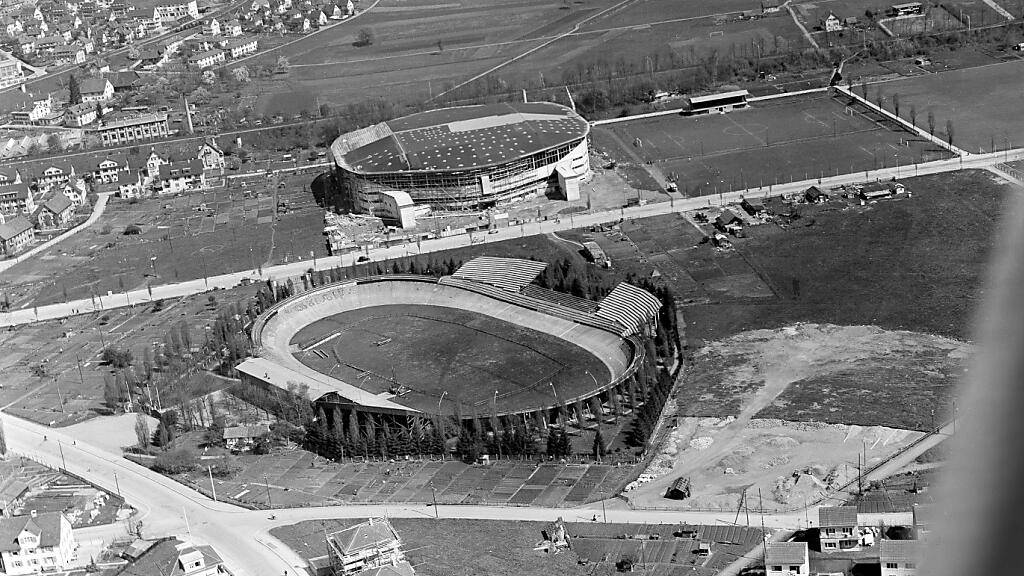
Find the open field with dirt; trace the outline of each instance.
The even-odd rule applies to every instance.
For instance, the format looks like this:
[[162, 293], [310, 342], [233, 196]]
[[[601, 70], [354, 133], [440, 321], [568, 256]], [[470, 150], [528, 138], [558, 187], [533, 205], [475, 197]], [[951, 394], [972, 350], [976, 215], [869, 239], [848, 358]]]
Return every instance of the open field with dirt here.
[[[754, 188], [821, 176], [875, 169], [896, 164], [905, 165], [948, 157], [944, 150], [908, 132], [859, 106], [851, 107], [847, 99], [817, 94], [808, 96], [753, 103], [750, 108], [719, 115], [691, 116], [667, 116], [595, 127], [594, 138], [597, 149], [626, 165], [635, 164], [634, 154], [656, 171], [675, 180], [683, 195], [696, 196], [747, 188]], [[633, 181], [632, 185], [641, 186], [643, 182]]]
[[[265, 456], [246, 455], [238, 456], [242, 469], [230, 479], [217, 479], [217, 496], [247, 505], [265, 507], [270, 503], [275, 507], [371, 502], [400, 503], [407, 502], [453, 504], [480, 504], [560, 506], [570, 507], [612, 497], [628, 481], [634, 467], [591, 464], [564, 465], [534, 461], [498, 460], [488, 466], [469, 465], [457, 460], [358, 461], [332, 462], [305, 451], [277, 451]], [[183, 481], [205, 491], [209, 489], [208, 477], [199, 471], [182, 477]]]
[[1024, 132], [1024, 118], [1019, 112], [1021, 102], [1019, 79], [1024, 73], [1024, 61], [1017, 60], [982, 67], [954, 70], [869, 85], [869, 97], [873, 100], [880, 89], [885, 98], [885, 107], [893, 111], [892, 96], [899, 93], [901, 116], [908, 118], [911, 105], [917, 107], [917, 125], [928, 130], [927, 115], [930, 110], [935, 116], [935, 134], [945, 139], [947, 132], [947, 121], [951, 122], [954, 133], [954, 144], [970, 152], [987, 152], [1020, 146]]
[[[466, 573], [466, 567], [473, 567], [470, 573], [494, 576], [539, 576], [551, 574], [601, 576], [616, 574], [615, 563], [624, 558], [632, 558], [635, 569], [646, 574], [712, 576], [760, 543], [763, 537], [761, 529], [735, 526], [627, 525], [583, 522], [569, 513], [563, 520], [573, 549], [556, 554], [536, 552], [532, 549], [542, 540], [541, 530], [550, 530], [552, 523], [449, 519], [390, 519], [402, 542], [402, 547], [417, 573], [429, 576], [447, 576]], [[326, 555], [323, 535], [358, 524], [361, 520], [326, 520], [303, 522], [273, 529], [270, 533], [308, 561]], [[697, 541], [713, 542], [712, 553], [705, 558], [695, 554]]]
[[[249, 188], [239, 181], [228, 187], [164, 198], [152, 198], [134, 201], [112, 198], [100, 220], [87, 230], [6, 271], [0, 285], [0, 290], [7, 292], [13, 307], [20, 308], [78, 298], [101, 297], [111, 292], [144, 288], [148, 285], [181, 281], [302, 259], [309, 259], [312, 251], [318, 257], [326, 256], [327, 250], [321, 232], [323, 225], [323, 209], [317, 207], [307, 188], [311, 175], [296, 175], [274, 180], [264, 176]], [[141, 226], [141, 235], [123, 235], [130, 224]], [[287, 210], [278, 207], [281, 202], [287, 202]]]

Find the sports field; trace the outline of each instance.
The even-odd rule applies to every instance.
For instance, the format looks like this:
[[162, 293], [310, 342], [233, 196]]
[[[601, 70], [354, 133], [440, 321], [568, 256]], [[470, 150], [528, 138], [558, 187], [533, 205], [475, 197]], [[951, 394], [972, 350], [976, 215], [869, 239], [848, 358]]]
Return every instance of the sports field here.
[[1024, 61], [1018, 60], [981, 67], [954, 70], [876, 84], [869, 86], [869, 98], [880, 89], [886, 97], [886, 107], [892, 110], [892, 95], [899, 94], [901, 116], [908, 119], [910, 106], [915, 106], [918, 113], [917, 124], [927, 130], [927, 111], [932, 110], [936, 120], [936, 134], [945, 137], [947, 119], [953, 123], [955, 145], [970, 152], [986, 152], [1020, 146], [1024, 141], [1024, 116], [1020, 112], [1024, 100], [1020, 80], [1024, 75]]
[[322, 319], [303, 328], [292, 339], [291, 344], [298, 347], [296, 357], [306, 365], [375, 394], [399, 387], [408, 388], [395, 401], [422, 410], [436, 411], [441, 395], [445, 395], [442, 411], [449, 413], [461, 402], [463, 414], [489, 413], [495, 401], [499, 411], [553, 404], [585, 393], [610, 380], [610, 372], [603, 362], [586, 350], [568, 341], [472, 311], [425, 305], [388, 305], [355, 309]]
[[596, 144], [612, 157], [636, 162], [635, 156], [678, 184], [681, 192], [693, 196], [772, 185], [797, 180], [875, 169], [896, 164], [905, 165], [947, 157], [948, 153], [932, 144], [859, 107], [848, 106], [846, 101], [822, 93], [755, 103], [750, 108], [725, 114], [697, 116], [666, 116], [596, 127], [594, 131]]

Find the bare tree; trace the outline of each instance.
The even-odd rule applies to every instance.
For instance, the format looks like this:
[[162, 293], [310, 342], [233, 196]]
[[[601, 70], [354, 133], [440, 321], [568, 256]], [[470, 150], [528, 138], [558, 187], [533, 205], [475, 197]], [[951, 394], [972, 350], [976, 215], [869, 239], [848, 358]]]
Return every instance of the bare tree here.
[[898, 93], [894, 93], [892, 97], [892, 102], [895, 114], [898, 118], [900, 115], [900, 99]]
[[936, 120], [933, 110], [929, 110], [927, 116], [927, 122], [928, 126], [929, 134], [934, 137]]
[[953, 147], [954, 135], [954, 128], [953, 124], [951, 120], [947, 120], [946, 125], [946, 139], [949, 145]]
[[917, 113], [915, 105], [911, 105], [909, 112], [910, 120], [912, 124], [916, 127], [916, 121]]

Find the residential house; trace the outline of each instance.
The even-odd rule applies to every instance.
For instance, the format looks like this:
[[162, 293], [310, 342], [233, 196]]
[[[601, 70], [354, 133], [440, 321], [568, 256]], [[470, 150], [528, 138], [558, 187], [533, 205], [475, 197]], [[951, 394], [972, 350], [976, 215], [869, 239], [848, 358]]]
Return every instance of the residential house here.
[[926, 538], [932, 529], [932, 520], [935, 513], [935, 506], [931, 504], [915, 504], [912, 509], [914, 533], [916, 538], [921, 539]]
[[4, 214], [8, 215], [21, 213], [28, 215], [32, 213], [35, 209], [34, 194], [28, 183], [19, 182], [5, 186], [0, 186], [0, 214]]
[[[35, 531], [34, 542], [27, 537], [19, 542], [19, 536], [22, 532], [19, 528], [18, 519], [28, 517], [14, 517], [16, 518], [0, 519], [0, 571], [9, 574], [24, 574], [38, 571], [38, 565], [35, 570], [31, 568], [32, 560], [40, 561], [39, 552], [44, 548], [50, 550], [52, 539], [48, 538], [45, 544], [39, 542], [40, 534]], [[12, 256], [20, 252], [30, 242], [34, 239], [34, 230], [30, 221], [22, 215], [18, 215], [0, 224], [0, 253], [7, 256]], [[50, 566], [59, 566], [51, 561]], [[14, 557], [20, 557], [17, 561]]]
[[163, 22], [172, 23], [182, 18], [186, 18], [199, 19], [199, 13], [196, 0], [190, 0], [187, 2], [158, 4], [154, 9], [154, 18], [158, 19]]
[[260, 437], [270, 433], [269, 425], [263, 424], [251, 426], [241, 426], [225, 427], [223, 434], [223, 438], [225, 442], [225, 446], [230, 450], [239, 451], [245, 451], [253, 448]]
[[52, 50], [51, 56], [52, 64], [56, 66], [61, 66], [75, 64], [81, 64], [85, 62], [86, 58], [85, 51], [80, 47], [76, 45], [58, 46]]
[[819, 508], [819, 533], [822, 552], [833, 552], [841, 550], [852, 551], [860, 550], [860, 535], [858, 527], [857, 506], [840, 506], [834, 507], [824, 506]]
[[231, 58], [236, 59], [246, 55], [255, 54], [258, 49], [257, 37], [244, 37], [242, 38], [233, 38], [224, 44], [224, 48], [226, 52], [230, 53]]
[[73, 219], [74, 213], [74, 204], [62, 193], [58, 192], [50, 199], [46, 201], [40, 206], [35, 215], [37, 228], [44, 230], [63, 228], [67, 227]]
[[14, 38], [21, 34], [24, 30], [24, 26], [20, 18], [16, 15], [7, 15], [0, 19], [0, 26], [2, 26], [8, 38]]
[[36, 51], [46, 53], [52, 53], [57, 48], [64, 45], [65, 43], [64, 39], [59, 36], [44, 36], [36, 38], [35, 43]]
[[22, 71], [22, 62], [14, 57], [9, 55], [5, 52], [0, 51], [0, 89], [19, 84], [24, 79], [24, 75]]
[[202, 28], [202, 34], [209, 36], [219, 36], [222, 32], [221, 23], [215, 18], [211, 18], [211, 19], [204, 21]]
[[71, 177], [68, 182], [58, 187], [59, 191], [70, 200], [74, 203], [75, 208], [85, 205], [87, 202], [88, 188], [83, 178]]
[[306, 17], [310, 22], [313, 25], [319, 28], [327, 25], [329, 21], [329, 17], [323, 10], [317, 9], [313, 9], [307, 13]]
[[0, 187], [15, 184], [20, 184], [22, 180], [20, 172], [14, 168], [6, 168], [0, 167]]
[[738, 216], [726, 208], [715, 220], [714, 225], [721, 231], [735, 234], [742, 229], [743, 221]]
[[[36, 53], [37, 49], [35, 38], [26, 34], [22, 34], [15, 40], [22, 53], [30, 55]], [[11, 57], [5, 57], [4, 60], [17, 60]], [[0, 72], [0, 81], [4, 75]]]
[[35, 175], [34, 181], [38, 190], [43, 191], [48, 190], [50, 186], [63, 184], [69, 181], [71, 177], [76, 176], [76, 171], [74, 167], [57, 164], [51, 164]]
[[142, 114], [135, 116], [103, 121], [100, 126], [96, 129], [104, 146], [120, 145], [168, 136], [169, 130], [166, 112]]
[[923, 551], [922, 540], [890, 540], [886, 539], [878, 542], [878, 550], [881, 572], [881, 576], [916, 576], [918, 572], [917, 567]]
[[887, 12], [890, 17], [903, 16], [920, 15], [924, 13], [922, 2], [910, 2], [900, 4], [892, 5]]
[[80, 87], [80, 91], [83, 102], [106, 102], [113, 98], [114, 92], [114, 88], [111, 82], [105, 78], [89, 78], [81, 82]]
[[412, 566], [407, 562], [402, 561], [393, 565], [388, 565], [372, 568], [359, 572], [357, 576], [415, 576], [415, 572]]
[[204, 169], [209, 171], [216, 170], [222, 173], [225, 167], [225, 153], [220, 149], [215, 140], [209, 138], [200, 146], [196, 157], [202, 162]]
[[806, 542], [776, 542], [765, 544], [765, 562], [766, 576], [787, 576], [810, 575], [808, 546]]
[[[48, 512], [37, 515], [0, 519], [0, 571], [8, 575], [33, 574], [43, 571], [59, 571], [65, 569], [71, 561], [75, 548], [75, 537], [71, 530], [71, 522], [60, 512]], [[27, 233], [24, 228], [29, 222], [24, 218], [13, 218], [22, 221], [5, 223], [1, 228], [12, 227], [0, 233], [0, 238], [5, 250], [13, 243], [5, 238], [14, 230], [22, 231], [17, 236], [23, 238], [32, 235], [31, 223]]]
[[64, 124], [68, 127], [83, 127], [90, 124], [96, 120], [96, 105], [93, 103], [84, 102], [82, 103], [68, 106], [65, 110], [64, 115]]
[[134, 71], [127, 71], [123, 72], [115, 72], [109, 75], [108, 79], [113, 87], [114, 93], [123, 93], [132, 91], [138, 88], [142, 83], [139, 74]]
[[93, 172], [93, 178], [97, 181], [106, 183], [117, 182], [122, 174], [128, 170], [127, 160], [117, 156], [113, 156], [104, 158], [97, 163], [96, 168]]
[[213, 49], [191, 56], [188, 63], [201, 69], [212, 67], [225, 61], [225, 51], [220, 49]]
[[395, 566], [405, 561], [399, 536], [386, 519], [372, 518], [368, 521], [328, 535], [327, 540], [330, 564], [336, 576], [350, 576], [367, 569], [385, 566]]
[[761, 4], [762, 14], [772, 14], [779, 13], [781, 9], [782, 3], [780, 0], [762, 0]]
[[842, 31], [844, 27], [841, 19], [831, 12], [829, 12], [828, 16], [820, 21], [821, 28], [828, 33]]
[[53, 98], [48, 94], [44, 97], [40, 97], [32, 98], [29, 106], [21, 110], [11, 111], [12, 120], [17, 123], [28, 124], [36, 124], [42, 118], [50, 114], [52, 110]]
[[240, 22], [236, 19], [231, 19], [223, 23], [221, 27], [221, 35], [229, 37], [235, 37], [242, 36], [243, 32]]
[[106, 192], [111, 193], [115, 193], [122, 198], [136, 198], [141, 197], [145, 186], [143, 178], [143, 173], [141, 172], [135, 172], [134, 177], [127, 175], [121, 178], [115, 183], [106, 183], [94, 184], [94, 189], [98, 194]]
[[900, 183], [891, 181], [885, 182], [881, 181], [877, 181], [865, 185], [860, 188], [859, 193], [862, 200], [868, 201], [881, 199], [904, 193], [906, 191], [904, 185]]
[[152, 544], [120, 571], [116, 576], [215, 576], [232, 574], [225, 565], [223, 560], [212, 547], [205, 545], [195, 545], [173, 538], [168, 538]]
[[173, 194], [205, 188], [206, 184], [202, 161], [197, 159], [184, 162], [172, 162], [160, 166], [156, 177], [158, 193], [162, 195], [167, 194]]

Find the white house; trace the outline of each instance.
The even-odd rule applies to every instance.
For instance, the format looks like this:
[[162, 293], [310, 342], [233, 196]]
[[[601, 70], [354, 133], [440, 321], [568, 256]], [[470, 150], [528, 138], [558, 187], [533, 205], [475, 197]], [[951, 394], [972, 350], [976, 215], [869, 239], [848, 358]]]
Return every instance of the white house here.
[[252, 448], [260, 437], [270, 433], [269, 425], [263, 424], [250, 426], [240, 426], [226, 427], [223, 432], [223, 438], [225, 442], [225, 446], [230, 450], [244, 451]]
[[258, 49], [257, 37], [244, 37], [242, 38], [233, 38], [227, 41], [224, 45], [224, 50], [230, 53], [231, 58], [236, 59], [248, 55], [256, 53]]
[[190, 17], [194, 19], [199, 19], [199, 13], [196, 0], [189, 0], [188, 2], [160, 4], [154, 8], [154, 17], [164, 22], [172, 22], [182, 18]]
[[882, 540], [877, 543], [881, 570], [881, 576], [914, 576], [918, 574], [917, 568], [922, 550], [922, 540]]
[[222, 30], [220, 22], [215, 18], [211, 18], [203, 23], [202, 32], [204, 35], [211, 36], [218, 36], [221, 34]]
[[843, 30], [844, 26], [842, 20], [837, 17], [834, 13], [830, 12], [827, 17], [821, 20], [821, 28], [827, 32], [838, 32]]
[[213, 49], [191, 56], [188, 63], [201, 69], [212, 67], [225, 61], [225, 51], [220, 49]]
[[225, 157], [224, 153], [219, 147], [213, 139], [205, 140], [199, 148], [197, 154], [197, 159], [202, 162], [204, 170], [216, 170], [222, 173], [225, 167]]
[[12, 119], [16, 122], [26, 124], [33, 124], [51, 113], [53, 106], [53, 98], [48, 94], [44, 97], [33, 98], [30, 106], [25, 109], [11, 112]]
[[231, 574], [220, 556], [212, 547], [204, 545], [195, 545], [173, 538], [154, 543], [120, 572], [118, 576], [218, 576]]
[[52, 512], [42, 514], [0, 519], [0, 569], [6, 574], [11, 575], [32, 574], [47, 571], [63, 570], [71, 560], [76, 546], [70, 522], [61, 512]]
[[856, 551], [860, 549], [860, 534], [858, 528], [857, 506], [840, 506], [836, 507], [822, 506], [819, 510], [819, 532], [822, 552], [833, 552], [841, 550]]
[[232, 19], [223, 23], [221, 27], [221, 33], [223, 36], [234, 37], [242, 36], [243, 32], [242, 27], [238, 20]]
[[160, 194], [171, 194], [206, 188], [206, 183], [202, 161], [197, 159], [186, 162], [173, 162], [159, 166], [157, 178], [157, 187]]
[[809, 565], [809, 555], [807, 542], [777, 542], [767, 544], [765, 551], [765, 560], [766, 576], [792, 576], [801, 575], [806, 576], [810, 574]]
[[90, 78], [83, 81], [80, 86], [80, 91], [83, 102], [105, 102], [110, 100], [114, 94], [114, 89], [110, 81], [105, 78]]

